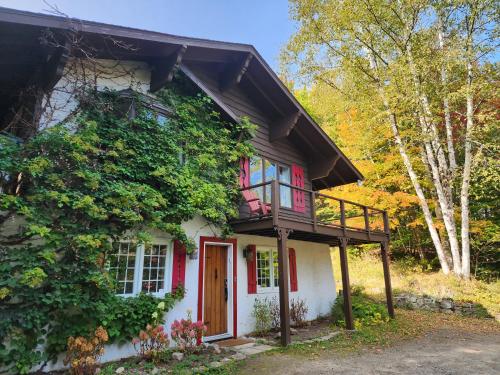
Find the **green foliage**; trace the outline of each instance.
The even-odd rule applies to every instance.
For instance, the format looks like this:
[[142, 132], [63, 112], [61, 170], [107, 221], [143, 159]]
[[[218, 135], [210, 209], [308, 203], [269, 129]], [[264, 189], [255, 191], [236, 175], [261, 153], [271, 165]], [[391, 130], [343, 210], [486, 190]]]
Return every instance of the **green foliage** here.
[[[382, 304], [369, 297], [364, 293], [362, 288], [353, 287], [351, 291], [352, 303], [352, 308], [355, 328], [357, 329], [363, 326], [367, 326], [389, 321], [389, 317], [385, 306]], [[342, 295], [339, 295], [332, 307], [331, 316], [334, 323], [340, 326], [345, 326], [344, 313], [344, 300]]]
[[[80, 110], [72, 119], [45, 130], [20, 145], [0, 136], [0, 182], [4, 189], [0, 196], [0, 339], [0, 366], [14, 366], [14, 371], [26, 373], [33, 365], [52, 358], [65, 349], [67, 337], [86, 335], [100, 325], [107, 329], [111, 342], [128, 341], [148, 323], [159, 302], [164, 301], [168, 310], [182, 295], [182, 291], [162, 299], [144, 295], [124, 299], [114, 295], [114, 282], [107, 271], [112, 242], [127, 236], [139, 242], [150, 242], [149, 229], [157, 229], [168, 233], [185, 244], [188, 252], [195, 248], [194, 241], [186, 236], [180, 224], [198, 215], [228, 231], [227, 219], [235, 215], [239, 197], [237, 179], [239, 157], [251, 154], [250, 138], [253, 126], [246, 119], [235, 125], [224, 122], [208, 97], [189, 91], [184, 83], [159, 92], [160, 103], [171, 108], [173, 114], [166, 123], [161, 123], [136, 95], [133, 99], [136, 115], [132, 120], [126, 116], [126, 108], [131, 102], [110, 91], [102, 93], [88, 92], [80, 97]], [[23, 223], [22, 230], [10, 234], [6, 226], [15, 219]], [[187, 161], [181, 164], [179, 156], [182, 151]], [[12, 183], [21, 179], [20, 189]]]
[[273, 321], [271, 309], [271, 304], [267, 298], [256, 298], [253, 306], [252, 315], [255, 320], [255, 333], [258, 335], [262, 335], [271, 329], [273, 325]]

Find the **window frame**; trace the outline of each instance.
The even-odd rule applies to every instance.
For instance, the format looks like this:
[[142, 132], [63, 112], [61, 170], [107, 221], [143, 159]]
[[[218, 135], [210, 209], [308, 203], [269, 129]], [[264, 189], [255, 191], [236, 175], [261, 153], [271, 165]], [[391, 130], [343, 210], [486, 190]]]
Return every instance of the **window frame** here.
[[[142, 293], [148, 294], [159, 298], [164, 297], [166, 293], [170, 293], [172, 289], [173, 256], [173, 241], [157, 239], [150, 243], [151, 246], [159, 245], [160, 246], [166, 246], [165, 267], [163, 289], [157, 292], [150, 293], [142, 291], [142, 281], [143, 281], [145, 245], [144, 243], [135, 243], [130, 240], [121, 240], [116, 242], [123, 243], [129, 243], [131, 247], [135, 246], [136, 255], [135, 257], [134, 270], [133, 289], [132, 293], [114, 293], [118, 296], [127, 298], [128, 297], [134, 297]], [[116, 278], [114, 282], [118, 282]]]
[[259, 269], [258, 264], [258, 260], [256, 260], [256, 265], [255, 270], [256, 274], [255, 277], [257, 289], [258, 294], [270, 293], [274, 293], [279, 292], [279, 288], [278, 267], [274, 268], [274, 257], [276, 254], [276, 261], [278, 256], [277, 248], [270, 246], [259, 246], [255, 249], [257, 253], [269, 253], [268, 264], [270, 271], [270, 287], [263, 287], [259, 285], [259, 280], [258, 275]]
[[[266, 179], [266, 162], [271, 163], [269, 164], [274, 165], [275, 171], [274, 179], [275, 179], [281, 182], [279, 172], [280, 167], [288, 169], [290, 174], [290, 180], [289, 184], [291, 185], [292, 179], [292, 166], [288, 164], [276, 161], [276, 160], [262, 156], [257, 154], [251, 158], [260, 158], [260, 165], [261, 173], [260, 177], [261, 183], [269, 182]], [[293, 210], [294, 206], [293, 198], [292, 193], [292, 189], [288, 187], [280, 186], [280, 208], [291, 210]], [[283, 206], [281, 198], [281, 188], [286, 188], [290, 190], [290, 206]], [[270, 191], [271, 185], [264, 185], [264, 186], [251, 190], [256, 190], [260, 189], [262, 192], [262, 202], [266, 203], [270, 203], [271, 196], [267, 200], [268, 191]], [[251, 159], [250, 162], [249, 168], [250, 178], [250, 186], [254, 184], [251, 181]], [[258, 192], [255, 193], [261, 198]]]

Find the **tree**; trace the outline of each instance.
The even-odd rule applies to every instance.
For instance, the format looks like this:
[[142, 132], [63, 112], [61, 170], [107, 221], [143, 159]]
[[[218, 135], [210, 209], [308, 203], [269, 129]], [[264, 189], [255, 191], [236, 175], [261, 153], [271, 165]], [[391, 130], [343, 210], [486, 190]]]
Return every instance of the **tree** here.
[[[392, 131], [392, 139], [398, 150], [417, 197], [443, 271], [448, 274], [450, 266], [456, 275], [470, 276], [469, 194], [471, 167], [481, 151], [477, 135], [480, 130], [476, 125], [479, 111], [488, 106], [483, 99], [490, 86], [487, 54], [493, 50], [497, 13], [494, 1], [394, 1], [379, 0], [345, 1], [296, 0], [291, 2], [292, 17], [299, 23], [299, 28], [288, 44], [283, 54], [284, 67], [292, 67], [299, 79], [309, 82], [321, 82], [337, 90], [354, 103], [359, 96], [371, 96], [379, 115], [384, 115], [388, 126]], [[436, 205], [434, 215], [430, 207], [433, 201]], [[461, 227], [456, 224], [457, 214], [461, 219]], [[445, 229], [439, 233], [440, 221]], [[460, 116], [465, 107], [466, 115]], [[445, 252], [450, 249], [450, 258]]]

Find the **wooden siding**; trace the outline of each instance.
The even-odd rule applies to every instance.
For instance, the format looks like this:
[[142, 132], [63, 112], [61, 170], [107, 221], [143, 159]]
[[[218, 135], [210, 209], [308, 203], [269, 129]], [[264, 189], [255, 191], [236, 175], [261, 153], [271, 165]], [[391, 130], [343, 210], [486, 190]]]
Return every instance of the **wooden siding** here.
[[[191, 64], [187, 65], [191, 71], [215, 94], [239, 117], [247, 116], [251, 122], [258, 126], [255, 137], [252, 142], [258, 153], [262, 157], [288, 165], [297, 164], [304, 168], [304, 189], [312, 189], [311, 179], [309, 179], [307, 159], [289, 139], [285, 139], [273, 142], [270, 142], [269, 137], [270, 128], [275, 121], [273, 114], [270, 109], [266, 113], [256, 101], [248, 96], [240, 87], [234, 86], [223, 92], [219, 91], [218, 70], [215, 64]], [[280, 214], [293, 218], [302, 217], [311, 215], [310, 206], [311, 208], [310, 199], [306, 194], [306, 208], [304, 213], [296, 212], [292, 210], [283, 209]], [[248, 209], [244, 207], [240, 207], [240, 215], [245, 218], [248, 214]]]

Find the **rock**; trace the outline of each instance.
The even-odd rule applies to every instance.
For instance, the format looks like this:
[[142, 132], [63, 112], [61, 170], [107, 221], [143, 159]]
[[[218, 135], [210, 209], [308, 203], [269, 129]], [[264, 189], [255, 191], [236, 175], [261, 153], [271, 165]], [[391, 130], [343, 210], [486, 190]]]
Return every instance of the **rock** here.
[[177, 361], [182, 361], [182, 360], [184, 356], [185, 355], [181, 352], [175, 352], [172, 354], [172, 358]]
[[229, 358], [223, 358], [220, 362], [224, 364], [229, 363], [227, 362], [231, 362], [231, 359]]
[[237, 353], [230, 357], [233, 358], [231, 359], [237, 360], [237, 361], [246, 359], [246, 355], [245, 355], [241, 353]]
[[281, 337], [281, 332], [279, 332], [273, 337], [276, 339], [282, 338]]
[[224, 346], [220, 348], [223, 353], [229, 353], [233, 352], [232, 348], [230, 347], [229, 347]]
[[298, 333], [297, 329], [293, 328], [290, 328], [290, 331], [291, 335], [296, 335]]
[[159, 373], [159, 369], [155, 367], [154, 369], [153, 367], [153, 371], [152, 369], [150, 373], [152, 375], [155, 375]]
[[448, 298], [444, 298], [446, 299], [442, 299], [440, 303], [440, 307], [443, 309], [453, 309], [454, 305], [453, 300]]
[[125, 369], [124, 367], [120, 367], [116, 369], [115, 372], [116, 374], [120, 374], [124, 373]]
[[94, 373], [95, 374], [97, 375], [98, 374], [101, 372], [101, 368], [97, 368]]
[[221, 350], [218, 344], [212, 344], [212, 348], [214, 353], [217, 354], [221, 354]]
[[202, 373], [208, 370], [208, 368], [204, 366], [200, 366], [198, 367], [197, 367], [193, 369], [193, 373], [196, 374]]
[[212, 361], [214, 362], [209, 363], [209, 368], [217, 368], [222, 366], [222, 363], [217, 361]]

